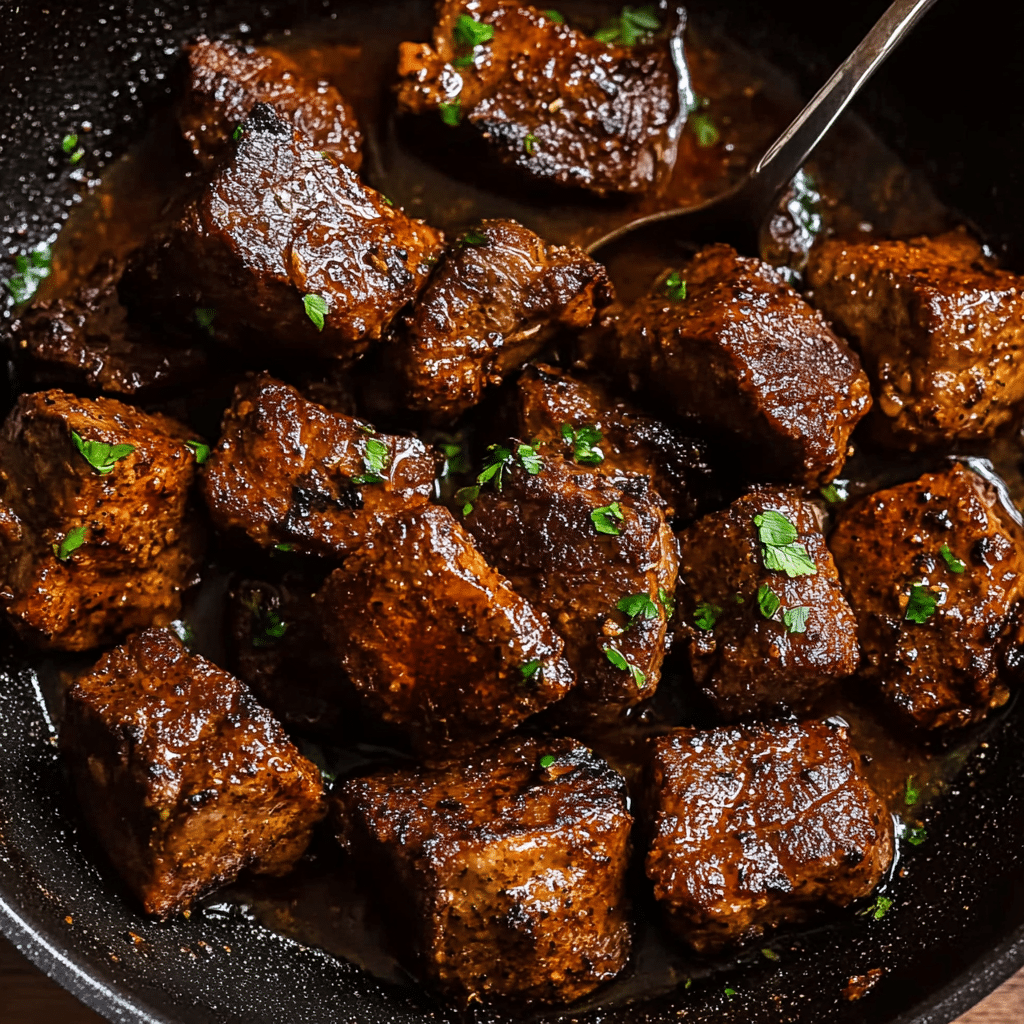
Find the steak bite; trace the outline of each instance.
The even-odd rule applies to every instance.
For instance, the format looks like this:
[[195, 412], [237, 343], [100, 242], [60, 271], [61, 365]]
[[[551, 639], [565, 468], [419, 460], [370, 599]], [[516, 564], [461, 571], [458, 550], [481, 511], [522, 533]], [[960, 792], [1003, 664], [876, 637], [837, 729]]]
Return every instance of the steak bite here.
[[485, 220], [446, 252], [417, 303], [394, 355], [411, 408], [427, 411], [435, 422], [450, 421], [480, 400], [485, 385], [500, 383], [503, 376], [537, 354], [559, 330], [589, 328], [598, 310], [610, 301], [611, 288], [605, 269], [576, 247], [551, 245], [512, 220]]
[[379, 716], [408, 734], [415, 750], [434, 759], [455, 756], [486, 744], [565, 695], [573, 683], [573, 674], [562, 655], [564, 645], [545, 619], [486, 563], [470, 537], [443, 507], [430, 505], [381, 521], [371, 539], [330, 576], [320, 593], [325, 635], [358, 690]]
[[121, 271], [113, 259], [101, 260], [82, 286], [69, 297], [34, 303], [10, 328], [14, 355], [27, 377], [38, 385], [83, 388], [115, 395], [145, 397], [159, 391], [192, 383], [207, 365], [203, 350], [161, 343], [147, 330], [129, 322], [118, 298], [116, 285]]
[[363, 185], [353, 171], [321, 153], [303, 134], [278, 118], [269, 106], [258, 104], [244, 123], [235, 149], [196, 198], [189, 202], [169, 234], [151, 243], [130, 264], [123, 291], [141, 314], [174, 323], [202, 308], [216, 311], [212, 329], [218, 340], [248, 349], [255, 345], [279, 358], [293, 351], [351, 361], [386, 330], [398, 312], [419, 293], [442, 246], [443, 235], [421, 222], [411, 220], [381, 195]]
[[764, 717], [783, 710], [805, 711], [824, 688], [855, 671], [860, 658], [856, 620], [843, 595], [838, 573], [822, 533], [822, 511], [794, 490], [759, 487], [732, 503], [728, 508], [705, 517], [679, 535], [680, 554], [679, 617], [677, 636], [685, 639], [694, 679], [723, 718]]
[[187, 443], [193, 435], [187, 427], [165, 416], [147, 414], [113, 399], [86, 400], [57, 390], [21, 395], [0, 432], [0, 602], [18, 633], [34, 645], [78, 651], [117, 641], [132, 631], [173, 621], [180, 612], [182, 591], [194, 583], [203, 547], [203, 532], [189, 506], [189, 491], [196, 472], [196, 455]]
[[548, 365], [528, 366], [520, 378], [518, 391], [519, 435], [540, 442], [545, 449], [555, 449], [579, 464], [593, 467], [627, 490], [630, 478], [647, 477], [653, 489], [651, 496], [661, 500], [666, 515], [685, 524], [695, 519], [711, 488], [711, 471], [703, 443], [681, 435], [661, 422], [638, 413], [625, 402], [610, 398], [598, 384], [586, 383]]
[[386, 770], [341, 782], [335, 800], [341, 840], [386, 902], [406, 962], [424, 981], [462, 1003], [552, 1004], [572, 1002], [615, 977], [629, 961], [631, 938], [625, 879], [629, 859], [631, 822], [624, 779], [583, 745], [569, 738], [513, 740], [436, 771]]
[[432, 44], [404, 42], [399, 49], [399, 110], [416, 114], [434, 112], [450, 125], [463, 118], [483, 136], [503, 161], [538, 179], [601, 193], [647, 193], [667, 177], [675, 163], [679, 137], [692, 95], [682, 47], [683, 11], [675, 11], [671, 39], [625, 47], [593, 39], [555, 19], [549, 13], [513, 0], [447, 0], [440, 4]]
[[361, 545], [375, 520], [427, 503], [435, 482], [435, 458], [417, 438], [382, 435], [367, 423], [329, 410], [303, 398], [296, 389], [263, 373], [249, 378], [237, 386], [233, 403], [224, 416], [221, 440], [210, 458], [203, 480], [203, 492], [213, 521], [220, 530], [242, 532], [264, 549], [287, 543], [303, 553], [343, 555]]
[[187, 48], [189, 68], [185, 94], [178, 116], [183, 134], [204, 167], [210, 169], [230, 146], [233, 134], [258, 102], [269, 104], [280, 118], [307, 136], [315, 149], [328, 153], [339, 162], [358, 172], [362, 159], [362, 135], [352, 109], [329, 82], [308, 80], [299, 65], [281, 51], [271, 47], [241, 47], [201, 36]]
[[1002, 504], [996, 487], [958, 462], [945, 471], [872, 494], [843, 514], [829, 540], [851, 606], [858, 619], [860, 639], [865, 658], [862, 674], [876, 686], [888, 706], [909, 724], [925, 730], [962, 726], [979, 721], [1009, 698], [1007, 675], [1016, 676], [1024, 659], [1024, 632], [1019, 612], [1024, 589], [1024, 531]]
[[486, 559], [510, 580], [512, 587], [548, 618], [565, 642], [565, 657], [579, 680], [569, 702], [574, 708], [601, 717], [612, 715], [655, 694], [665, 651], [668, 614], [676, 584], [677, 548], [662, 511], [650, 496], [645, 479], [634, 478], [629, 490], [621, 490], [600, 473], [550, 456], [535, 461], [511, 455], [495, 480], [495, 489], [482, 491], [464, 521]]
[[841, 333], [856, 344], [875, 388], [877, 406], [894, 439], [906, 447], [990, 438], [1019, 419], [1024, 401], [1024, 375], [1018, 370], [1024, 354], [1024, 297], [1019, 276], [997, 269], [979, 244], [965, 233], [955, 232], [935, 237], [901, 241], [849, 243], [830, 239], [812, 250], [807, 272], [815, 304]]
[[713, 952], [732, 944], [755, 939], [778, 925], [802, 922], [826, 905], [843, 907], [871, 892], [887, 872], [894, 853], [893, 821], [864, 775], [860, 754], [850, 745], [848, 726], [839, 719], [818, 722], [761, 724], [704, 731], [677, 729], [654, 741], [650, 773], [651, 844], [646, 857], [646, 871], [672, 930], [700, 953]]
[[243, 869], [274, 875], [285, 874], [308, 847], [312, 827], [325, 813], [320, 771], [297, 752], [279, 725], [237, 679], [187, 650], [167, 629], [148, 629], [108, 654], [69, 688], [60, 739], [85, 817], [117, 870], [147, 912], [164, 918], [189, 909], [198, 897], [234, 880]]
[[619, 323], [615, 342], [617, 361], [635, 383], [671, 403], [678, 414], [735, 441], [741, 457], [759, 479], [789, 480], [816, 487], [836, 477], [845, 462], [850, 434], [871, 405], [869, 385], [855, 353], [830, 330], [822, 318], [767, 263], [739, 256], [727, 245], [712, 245], [702, 250], [685, 268], [659, 282]]

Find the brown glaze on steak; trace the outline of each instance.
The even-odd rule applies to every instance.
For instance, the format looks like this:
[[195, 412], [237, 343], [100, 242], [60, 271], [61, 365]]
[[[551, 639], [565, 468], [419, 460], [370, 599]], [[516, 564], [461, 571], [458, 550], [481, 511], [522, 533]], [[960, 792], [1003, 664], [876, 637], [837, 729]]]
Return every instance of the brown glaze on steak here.
[[624, 780], [601, 759], [571, 738], [514, 740], [438, 771], [386, 770], [340, 783], [335, 800], [342, 844], [350, 851], [393, 914], [393, 930], [413, 971], [435, 988], [462, 1004], [508, 1002], [528, 1005], [572, 1002], [615, 977], [628, 963], [631, 941], [625, 881], [629, 855], [631, 823]]
[[855, 353], [830, 330], [822, 318], [767, 263], [739, 256], [727, 245], [710, 245], [678, 273], [685, 282], [685, 299], [674, 300], [661, 281], [618, 324], [610, 355], [631, 375], [632, 383], [664, 399], [683, 417], [696, 420], [705, 430], [735, 438], [747, 469], [758, 479], [790, 480], [815, 487], [836, 477], [845, 462], [850, 434], [871, 405], [869, 384]]
[[456, 756], [486, 744], [565, 695], [573, 683], [573, 673], [563, 657], [563, 644], [544, 618], [485, 561], [469, 536], [443, 507], [430, 505], [380, 522], [370, 541], [330, 576], [320, 595], [325, 635], [358, 690], [381, 717], [408, 734], [416, 750], [437, 760]]
[[612, 290], [605, 269], [576, 247], [549, 244], [532, 232], [511, 220], [485, 220], [464, 235], [461, 241], [447, 250], [415, 307], [392, 357], [401, 374], [410, 408], [426, 411], [434, 422], [448, 422], [479, 401], [485, 386], [499, 384], [503, 376], [537, 354], [559, 330], [589, 328], [599, 308], [608, 304]]
[[[58, 390], [21, 395], [0, 432], [0, 600], [17, 633], [34, 645], [79, 651], [118, 641], [133, 630], [171, 622], [180, 612], [182, 591], [194, 583], [205, 537], [189, 505], [189, 491], [196, 472], [196, 455], [183, 443], [195, 435], [185, 426], [165, 416], [149, 415], [113, 399], [82, 400]], [[131, 446], [135, 449], [101, 473], [74, 446], [73, 432], [87, 442]]]
[[[650, 191], [672, 171], [690, 94], [681, 38], [684, 16], [682, 10], [675, 11], [671, 40], [627, 48], [603, 43], [551, 18], [548, 13], [512, 0], [448, 0], [440, 4], [432, 43], [401, 43], [399, 54], [399, 110], [437, 116], [442, 105], [457, 105], [458, 114], [478, 130], [505, 162], [534, 177], [599, 193], [642, 193]], [[493, 39], [472, 49], [461, 46], [453, 34], [461, 15], [493, 28]], [[439, 118], [438, 132], [446, 130]]]
[[[223, 531], [241, 531], [265, 549], [284, 543], [301, 552], [330, 555], [346, 554], [360, 545], [376, 520], [425, 503], [433, 491], [435, 458], [418, 439], [383, 435], [362, 421], [329, 410], [303, 398], [296, 389], [264, 374], [248, 378], [236, 388], [233, 404], [225, 413], [221, 440], [212, 455], [203, 478], [203, 492], [214, 524]], [[380, 474], [373, 471], [374, 445], [386, 461]]]
[[288, 872], [307, 847], [313, 825], [325, 814], [319, 770], [299, 754], [276, 721], [235, 678], [200, 657], [191, 655], [168, 629], [148, 629], [105, 656], [69, 689], [59, 743], [69, 764], [83, 812], [115, 867], [148, 913], [163, 917], [189, 909], [197, 898], [235, 879], [244, 868], [276, 876]]
[[[594, 468], [628, 489], [628, 478], [645, 477], [652, 483], [652, 495], [662, 499], [665, 514], [681, 525], [693, 521], [709, 495], [711, 471], [703, 443], [684, 436], [655, 419], [643, 415], [621, 400], [613, 399], [596, 383], [585, 383], [553, 367], [541, 364], [525, 368], [518, 385], [519, 436], [540, 441], [545, 449], [555, 449], [569, 459]], [[582, 450], [576, 455], [575, 432], [583, 428], [596, 428], [602, 435], [596, 447], [600, 457]]]
[[874, 385], [879, 417], [887, 422], [891, 439], [906, 447], [990, 438], [1018, 421], [1024, 404], [1024, 375], [1019, 371], [1024, 354], [1024, 293], [1019, 276], [997, 269], [978, 243], [964, 233], [950, 233], [938, 237], [899, 241], [853, 243], [830, 240], [813, 249], [807, 271], [814, 302], [838, 331], [856, 344]]
[[[599, 472], [567, 463], [557, 456], [546, 456], [536, 476], [513, 464], [502, 474], [501, 489], [484, 489], [463, 521], [489, 562], [511, 581], [513, 588], [547, 617], [566, 645], [566, 658], [578, 677], [569, 704], [587, 716], [614, 717], [624, 708], [651, 697], [657, 688], [664, 656], [668, 614], [676, 584], [677, 552], [675, 540], [658, 505], [650, 498], [644, 478], [635, 478], [629, 491], [620, 490]], [[631, 619], [616, 607], [624, 597], [646, 598], [645, 610]], [[595, 513], [617, 533], [600, 532], [593, 517]]]
[[233, 134], [258, 102], [270, 104], [280, 118], [305, 134], [316, 149], [327, 152], [339, 162], [358, 172], [362, 159], [362, 134], [352, 109], [329, 82], [306, 79], [299, 64], [279, 50], [266, 46], [241, 48], [224, 41], [213, 41], [202, 35], [187, 48], [189, 69], [185, 93], [178, 115], [183, 134], [205, 169], [210, 169], [230, 146]]
[[850, 744], [847, 725], [837, 720], [805, 723], [770, 723], [708, 731], [677, 729], [654, 742], [650, 778], [653, 839], [646, 858], [646, 871], [673, 931], [700, 953], [713, 952], [731, 944], [755, 939], [774, 926], [803, 921], [826, 905], [845, 906], [871, 892], [889, 869], [894, 849], [892, 820], [865, 778], [859, 754]]
[[155, 339], [152, 332], [129, 322], [125, 309], [121, 306], [116, 288], [121, 269], [112, 259], [101, 260], [86, 281], [72, 296], [34, 303], [11, 327], [13, 354], [27, 378], [37, 385], [71, 387], [116, 395], [148, 397], [153, 393], [190, 384], [206, 369], [206, 356], [202, 349], [165, 344]]
[[[322, 153], [301, 133], [276, 117], [269, 105], [258, 104], [245, 122], [235, 149], [169, 233], [146, 248], [130, 265], [123, 290], [140, 314], [174, 323], [202, 308], [216, 310], [213, 328], [217, 340], [247, 348], [256, 346], [279, 358], [295, 353], [351, 360], [384, 332], [399, 311], [419, 293], [442, 246], [442, 233], [403, 214], [378, 193], [364, 186], [352, 171]], [[306, 296], [317, 296], [326, 307], [321, 330], [307, 311]]]
[[[871, 495], [843, 514], [829, 541], [851, 605], [856, 614], [865, 661], [862, 672], [878, 688], [888, 706], [906, 722], [925, 730], [963, 726], [980, 720], [1009, 698], [1008, 680], [1024, 662], [1024, 633], [1020, 619], [1020, 602], [1024, 592], [1024, 532], [1002, 506], [996, 488], [964, 466], [956, 463], [950, 469]], [[926, 612], [934, 600], [934, 608], [921, 623], [907, 619], [913, 588], [923, 588], [914, 604]], [[963, 565], [963, 572], [954, 571], [941, 554], [944, 544], [954, 565]]]
[[[707, 516], [680, 534], [679, 620], [676, 634], [685, 638], [694, 679], [723, 718], [765, 717], [783, 710], [805, 711], [826, 687], [856, 671], [860, 658], [856, 620], [844, 597], [835, 564], [822, 532], [822, 512], [795, 489], [756, 488], [721, 511]], [[755, 518], [771, 509], [791, 522], [816, 571], [795, 577], [767, 568]], [[757, 598], [761, 587], [767, 587], [780, 603], [770, 618], [765, 616]], [[784, 617], [789, 611], [792, 626], [803, 631], [792, 632]]]

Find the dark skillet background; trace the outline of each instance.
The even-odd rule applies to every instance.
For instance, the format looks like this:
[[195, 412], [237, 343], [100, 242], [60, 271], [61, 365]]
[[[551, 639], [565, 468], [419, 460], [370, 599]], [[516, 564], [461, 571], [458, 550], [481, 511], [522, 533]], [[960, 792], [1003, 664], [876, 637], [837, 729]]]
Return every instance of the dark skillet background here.
[[[267, 932], [237, 911], [207, 912], [164, 925], [143, 919], [80, 831], [47, 725], [34, 696], [33, 677], [18, 646], [0, 636], [0, 929], [52, 976], [113, 1021], [365, 1023], [460, 1019], [419, 996], [386, 988], [348, 964]], [[590, 1024], [675, 1021], [757, 1024], [947, 1024], [1024, 963], [1024, 752], [1020, 701], [990, 727], [989, 746], [974, 755], [957, 784], [927, 821], [929, 842], [906, 856], [892, 912], [879, 923], [848, 914], [841, 924], [774, 944], [783, 956], [776, 965], [753, 953], [738, 969], [641, 1006], [564, 1016]], [[86, 119], [95, 125], [82, 166], [94, 177], [143, 130], [149, 108], [166, 100], [167, 77], [181, 41], [201, 29], [235, 31], [243, 21], [254, 35], [329, 14], [333, 4], [184, 3], [62, 6], [39, 0], [2, 0], [0, 8], [0, 242], [11, 257], [52, 236], [65, 217], [76, 185], [59, 150], [61, 137]], [[1021, 160], [1024, 8], [942, 0], [858, 101], [858, 110], [911, 166], [926, 169], [941, 197], [978, 224], [996, 249], [1024, 236]], [[882, 3], [735, 3], [690, 5], [698, 22], [715, 23], [795, 76], [809, 96], [885, 8]], [[840, 996], [848, 977], [883, 967], [886, 976], [864, 1000], [849, 1004]], [[1006, 247], [1005, 262], [1021, 270], [1021, 255]], [[499, 1018], [480, 1012], [469, 1015], [482, 1022]]]

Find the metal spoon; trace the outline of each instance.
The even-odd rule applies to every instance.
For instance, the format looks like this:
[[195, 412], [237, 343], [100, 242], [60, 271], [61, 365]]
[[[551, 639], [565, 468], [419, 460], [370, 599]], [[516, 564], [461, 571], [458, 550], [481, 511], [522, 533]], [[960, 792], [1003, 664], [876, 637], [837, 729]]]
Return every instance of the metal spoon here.
[[727, 242], [746, 255], [758, 254], [760, 230], [780, 194], [863, 86], [936, 0], [895, 0], [855, 49], [747, 175], [729, 191], [695, 207], [662, 211], [628, 222], [590, 245], [587, 250], [607, 263], [617, 254], [653, 238], [698, 246], [712, 241]]

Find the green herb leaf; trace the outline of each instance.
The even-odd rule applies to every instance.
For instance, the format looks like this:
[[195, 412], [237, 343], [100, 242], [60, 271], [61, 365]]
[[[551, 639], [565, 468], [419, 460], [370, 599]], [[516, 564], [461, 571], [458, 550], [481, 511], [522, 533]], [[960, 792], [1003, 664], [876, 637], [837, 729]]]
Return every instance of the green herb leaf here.
[[532, 679], [539, 671], [542, 663], [540, 659], [535, 659], [526, 663], [520, 667], [520, 672], [524, 682]]
[[245, 131], [244, 125], [241, 123], [239, 123], [234, 130], [232, 134], [232, 140], [237, 142], [241, 138]]
[[516, 453], [523, 468], [531, 475], [537, 475], [542, 471], [543, 465], [542, 458], [539, 454], [538, 447], [520, 443], [516, 449]]
[[70, 529], [60, 543], [53, 543], [52, 548], [56, 557], [62, 562], [66, 562], [72, 553], [83, 545], [88, 530], [84, 525]]
[[655, 12], [656, 8], [652, 5], [635, 8], [626, 5], [618, 17], [612, 20], [603, 28], [593, 35], [596, 40], [610, 44], [617, 44], [629, 47], [634, 46], [645, 37], [659, 30], [661, 26]]
[[695, 135], [698, 146], [702, 148], [708, 148], [717, 144], [721, 139], [720, 133], [710, 114], [702, 112], [694, 115], [690, 118], [690, 126]]
[[805, 633], [810, 609], [808, 606], [798, 606], [785, 611], [783, 617], [783, 622], [790, 634]]
[[825, 500], [830, 504], [835, 505], [841, 504], [846, 501], [846, 496], [835, 483], [830, 483], [820, 489], [820, 493]]
[[524, 140], [524, 148], [526, 153], [531, 156], [534, 155], [538, 139], [534, 134], [527, 134]]
[[454, 442], [441, 442], [439, 446], [445, 457], [445, 463], [442, 476], [448, 476], [452, 474], [461, 474], [469, 471], [469, 464], [467, 456], [462, 444]]
[[566, 423], [561, 426], [561, 435], [564, 441], [572, 446], [572, 453], [574, 461], [583, 465], [597, 465], [604, 461], [604, 454], [597, 446], [602, 440], [602, 432], [595, 426], [587, 424], [575, 430], [570, 424]]
[[781, 514], [774, 510], [769, 510], [754, 517], [754, 523], [758, 530], [758, 535], [762, 545], [762, 556], [767, 569], [784, 572], [790, 578], [817, 574], [817, 568], [803, 544], [797, 543], [798, 533], [795, 526]]
[[198, 325], [212, 337], [214, 336], [213, 324], [217, 311], [213, 308], [196, 308], [194, 312], [195, 319]]
[[863, 916], [871, 916], [875, 920], [881, 920], [889, 911], [893, 905], [892, 899], [882, 896], [878, 896], [874, 902], [867, 908], [859, 913]]
[[113, 471], [115, 464], [129, 455], [136, 450], [135, 445], [125, 444], [111, 445], [97, 441], [85, 441], [78, 433], [72, 432], [71, 437], [75, 447], [88, 463], [101, 474], [107, 474]]
[[462, 67], [467, 67], [475, 64], [476, 56], [474, 52], [471, 52], [452, 59], [451, 63], [453, 67], [459, 68]]
[[272, 646], [286, 634], [289, 624], [283, 621], [278, 610], [271, 608], [262, 608], [255, 599], [250, 607], [253, 616], [252, 631], [252, 646], [259, 648]]
[[644, 672], [637, 667], [631, 664], [619, 650], [612, 646], [608, 645], [603, 648], [607, 659], [613, 666], [619, 669], [630, 673], [638, 689], [644, 688], [646, 684], [646, 677]]
[[965, 572], [966, 566], [964, 562], [957, 558], [945, 543], [940, 548], [940, 554], [950, 571], [955, 574], [961, 574]]
[[618, 503], [614, 502], [607, 506], [600, 507], [592, 511], [590, 517], [598, 533], [618, 536], [621, 532], [616, 520], [623, 521], [625, 517]]
[[552, 755], [543, 755], [539, 760], [539, 764], [542, 769], [549, 769], [554, 763], [556, 758]]
[[203, 465], [209, 458], [211, 453], [211, 448], [206, 444], [197, 440], [190, 440], [185, 442], [185, 446], [192, 450], [199, 465]]
[[438, 106], [440, 117], [444, 124], [454, 127], [459, 125], [462, 117], [461, 106], [461, 97], [456, 97], [453, 101], [440, 103]]
[[453, 39], [459, 47], [473, 47], [489, 42], [494, 38], [495, 32], [493, 25], [482, 23], [463, 13], [457, 20], [453, 33]]
[[757, 592], [757, 602], [762, 615], [767, 619], [771, 619], [779, 609], [781, 602], [778, 596], [766, 585], [761, 585]]
[[905, 614], [905, 619], [918, 624], [923, 624], [933, 615], [936, 610], [938, 602], [937, 598], [930, 588], [922, 584], [914, 584], [911, 588], [910, 596]]
[[477, 247], [487, 245], [488, 241], [487, 236], [483, 232], [475, 230], [470, 230], [465, 233], [460, 240], [459, 245], [463, 248], [470, 246]]
[[621, 598], [617, 603], [616, 608], [628, 616], [631, 626], [638, 617], [649, 620], [659, 617], [658, 608], [646, 593], [639, 593]]
[[796, 541], [798, 537], [798, 532], [796, 528], [785, 516], [774, 510], [769, 510], [754, 517], [754, 523], [758, 530], [759, 539], [765, 546], [782, 546], [790, 544]]
[[761, 949], [761, 955], [770, 961], [774, 962], [778, 962], [780, 959], [779, 955], [773, 950], [767, 947]]
[[48, 245], [43, 245], [26, 255], [20, 255], [15, 258], [15, 267], [17, 272], [3, 282], [17, 305], [22, 305], [31, 299], [44, 279], [50, 275], [52, 254]]
[[559, 24], [564, 24], [565, 20], [564, 16], [559, 11], [552, 9], [548, 9], [543, 12], [549, 20]]
[[663, 285], [663, 289], [667, 297], [674, 302], [680, 302], [685, 300], [687, 296], [687, 286], [686, 281], [681, 278], [678, 272], [673, 271], [665, 280]]
[[283, 553], [289, 553], [293, 551], [295, 546], [291, 543], [286, 542], [282, 543], [274, 544], [274, 550]]
[[926, 829], [923, 827], [912, 827], [905, 830], [904, 837], [907, 842], [914, 846], [922, 845], [928, 838]]
[[389, 459], [389, 450], [385, 443], [375, 438], [367, 438], [364, 460], [367, 471], [373, 474], [383, 474]]
[[676, 602], [674, 596], [670, 594], [663, 588], [659, 588], [658, 593], [659, 602], [661, 603], [665, 611], [667, 619], [671, 619], [675, 612]]
[[905, 802], [907, 806], [914, 806], [918, 801], [920, 797], [920, 789], [914, 785], [914, 777], [910, 776], [907, 780], [905, 790]]
[[701, 601], [697, 605], [693, 616], [694, 622], [698, 629], [705, 631], [712, 631], [722, 610], [721, 607], [705, 601]]
[[737, 994], [735, 989], [727, 985], [724, 990], [726, 997], [731, 999]]
[[474, 508], [474, 502], [479, 498], [480, 490], [480, 486], [468, 486], [458, 490], [454, 496], [456, 501], [462, 505], [461, 511], [464, 516], [471, 514]]
[[78, 134], [72, 133], [63, 137], [61, 145], [64, 153], [69, 154], [78, 146]]
[[303, 298], [303, 303], [306, 314], [318, 331], [322, 331], [324, 327], [326, 314], [328, 311], [328, 305], [326, 299], [322, 296], [318, 294], [306, 294]]
[[492, 482], [496, 490], [501, 491], [504, 470], [512, 456], [512, 452], [510, 448], [500, 445], [492, 445], [488, 447], [483, 469], [477, 478], [477, 483], [481, 485]]

